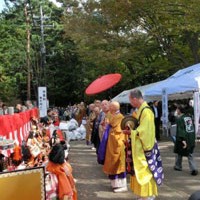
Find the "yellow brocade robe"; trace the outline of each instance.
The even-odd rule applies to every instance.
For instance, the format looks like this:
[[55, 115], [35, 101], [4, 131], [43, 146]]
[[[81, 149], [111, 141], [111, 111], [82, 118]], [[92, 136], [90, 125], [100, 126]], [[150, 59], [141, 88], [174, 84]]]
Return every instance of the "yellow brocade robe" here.
[[109, 132], [108, 140], [106, 148], [105, 162], [104, 163], [103, 170], [105, 174], [112, 175], [119, 174], [126, 171], [125, 168], [125, 152], [124, 147], [125, 133], [124, 135], [121, 129], [121, 122], [124, 117], [121, 113], [118, 113], [118, 114], [110, 116], [109, 121], [110, 126], [111, 124], [111, 128]]
[[[133, 192], [137, 195], [143, 197], [154, 196], [152, 195], [156, 196], [158, 195], [156, 182], [155, 181], [151, 172], [149, 169], [144, 152], [145, 151], [150, 150], [153, 148], [155, 141], [155, 132], [154, 117], [153, 113], [149, 108], [145, 108], [142, 113], [141, 117], [140, 118], [140, 124], [136, 130], [132, 130], [131, 132], [132, 150], [132, 154], [134, 166], [135, 176], [131, 176], [130, 179], [130, 186]], [[143, 103], [138, 110], [136, 115], [137, 119], [139, 118], [141, 111], [144, 107], [149, 105], [145, 102], [143, 102]]]

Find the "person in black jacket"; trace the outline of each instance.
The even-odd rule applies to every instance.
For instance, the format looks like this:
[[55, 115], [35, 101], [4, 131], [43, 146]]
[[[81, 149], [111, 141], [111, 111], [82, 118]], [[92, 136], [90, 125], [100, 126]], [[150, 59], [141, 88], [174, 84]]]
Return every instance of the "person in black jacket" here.
[[151, 107], [154, 114], [155, 129], [156, 131], [156, 138], [159, 142], [160, 138], [160, 132], [161, 118], [162, 114], [161, 110], [159, 106], [159, 101], [154, 101]]
[[176, 122], [177, 126], [176, 135], [176, 139], [175, 143], [174, 152], [175, 153], [177, 154], [175, 163], [174, 170], [181, 171], [182, 171], [182, 162], [183, 156], [186, 156], [188, 158], [188, 162], [190, 170], [191, 175], [195, 175], [194, 176], [198, 174], [198, 171], [193, 157], [193, 153], [195, 146], [195, 129], [194, 124], [192, 120], [192, 117], [186, 111], [186, 106], [182, 105], [178, 105], [177, 108], [177, 112], [178, 116]]

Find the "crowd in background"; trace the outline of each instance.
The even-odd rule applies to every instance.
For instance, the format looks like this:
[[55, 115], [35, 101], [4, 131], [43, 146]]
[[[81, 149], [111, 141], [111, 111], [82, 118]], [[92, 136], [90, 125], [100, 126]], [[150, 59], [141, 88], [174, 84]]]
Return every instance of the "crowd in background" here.
[[35, 107], [31, 101], [27, 101], [23, 104], [19, 103], [15, 103], [17, 104], [13, 107], [12, 106], [10, 107], [5, 104], [7, 103], [4, 103], [4, 102], [0, 100], [0, 115], [4, 115], [9, 114], [18, 113], [28, 110], [33, 109], [31, 108]]
[[[64, 150], [65, 141], [67, 136], [59, 129], [59, 126], [62, 121], [66, 122], [74, 119], [77, 123], [77, 127], [84, 126], [86, 131], [85, 139], [86, 143], [90, 148], [95, 150], [97, 155], [97, 161], [98, 159], [99, 149], [102, 142], [105, 138], [106, 130], [114, 138], [108, 138], [108, 145], [105, 151], [109, 156], [105, 157], [103, 163], [103, 172], [108, 175], [114, 192], [122, 192], [127, 191], [127, 187], [125, 171], [126, 171], [125, 167], [118, 163], [118, 159], [121, 159], [121, 151], [116, 151], [114, 156], [111, 149], [118, 148], [123, 144], [119, 139], [119, 135], [122, 140], [125, 140], [124, 135], [120, 127], [121, 119], [128, 113], [123, 113], [123, 109], [120, 108], [120, 104], [117, 102], [111, 102], [105, 99], [106, 100], [96, 100], [88, 105], [83, 102], [65, 107], [53, 107], [48, 109], [45, 117], [32, 121], [33, 125], [28, 137], [25, 143], [22, 147], [24, 152], [29, 148], [30, 155], [26, 154], [22, 155], [21, 160], [26, 163], [26, 166], [30, 167], [39, 166], [43, 164], [47, 165], [47, 161], [51, 163], [49, 170], [52, 170], [57, 164], [61, 165], [65, 163], [65, 157], [62, 161], [58, 160], [54, 164], [54, 158], [49, 159], [50, 152], [55, 151], [53, 155], [59, 152], [65, 152]], [[190, 121], [194, 119], [193, 114], [194, 110], [191, 101], [187, 101], [171, 102], [169, 104], [169, 120], [170, 124], [176, 124], [178, 119], [184, 114], [186, 114], [190, 117]], [[155, 134], [157, 141], [161, 140], [162, 114], [162, 107], [161, 102], [155, 101], [148, 104], [154, 116]], [[198, 171], [192, 156], [194, 148], [194, 140], [193, 142], [192, 150], [188, 154], [183, 154], [179, 151], [174, 151], [177, 155], [174, 169], [181, 171], [182, 169], [182, 156], [187, 156], [188, 158], [190, 170], [192, 175], [197, 175]], [[25, 105], [20, 104], [16, 104], [14, 108], [14, 113], [19, 113], [34, 107], [30, 101], [26, 101]], [[4, 103], [0, 101], [0, 114], [9, 114], [8, 109]], [[128, 112], [129, 115], [133, 115], [140, 107], [134, 107], [135, 104], [132, 104], [132, 108]], [[184, 140], [187, 133], [184, 136], [180, 133], [181, 137], [177, 135], [175, 142], [175, 148], [178, 144], [177, 138], [180, 137], [181, 144]], [[71, 179], [70, 183], [73, 187], [71, 191], [74, 195], [76, 199], [76, 192], [74, 189], [75, 184]], [[13, 163], [17, 166], [20, 164], [14, 158]], [[51, 125], [55, 127], [54, 131], [48, 130]], [[35, 144], [40, 148], [33, 150]], [[183, 113], [183, 109], [180, 109], [180, 103], [184, 108], [184, 113]], [[117, 146], [112, 146], [113, 142]], [[16, 154], [12, 156], [16, 159]], [[119, 164], [114, 165], [115, 161]], [[194, 133], [194, 129], [190, 130]]]

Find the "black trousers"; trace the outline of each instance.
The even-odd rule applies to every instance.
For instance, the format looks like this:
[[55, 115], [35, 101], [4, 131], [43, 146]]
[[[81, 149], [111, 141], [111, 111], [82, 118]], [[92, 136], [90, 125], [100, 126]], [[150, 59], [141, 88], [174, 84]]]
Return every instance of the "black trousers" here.
[[159, 118], [155, 118], [155, 124], [156, 138], [158, 140], [160, 140], [160, 125], [161, 123]]

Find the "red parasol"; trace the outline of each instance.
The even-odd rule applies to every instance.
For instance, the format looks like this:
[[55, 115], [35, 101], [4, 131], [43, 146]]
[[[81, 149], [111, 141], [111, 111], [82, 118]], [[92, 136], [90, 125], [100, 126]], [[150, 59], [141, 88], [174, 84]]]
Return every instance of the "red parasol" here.
[[117, 84], [121, 79], [121, 74], [116, 73], [114, 74], [110, 74], [104, 75], [95, 80], [86, 88], [85, 93], [88, 95], [92, 95], [97, 94], [106, 90]]

